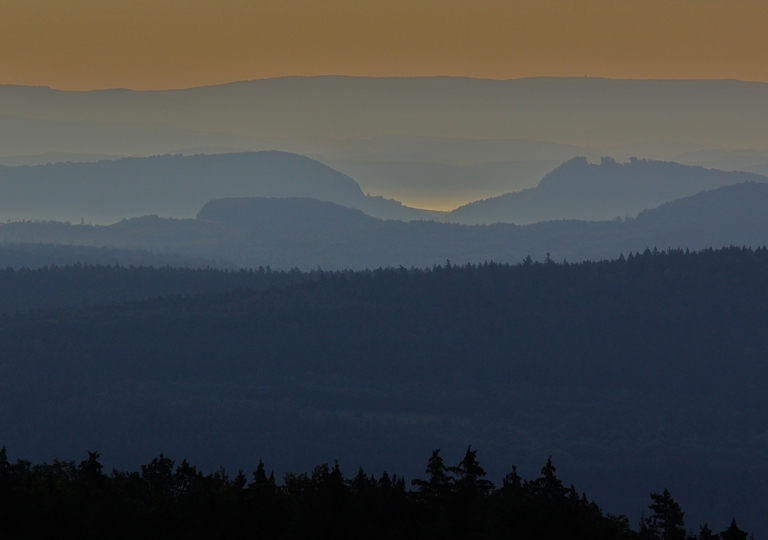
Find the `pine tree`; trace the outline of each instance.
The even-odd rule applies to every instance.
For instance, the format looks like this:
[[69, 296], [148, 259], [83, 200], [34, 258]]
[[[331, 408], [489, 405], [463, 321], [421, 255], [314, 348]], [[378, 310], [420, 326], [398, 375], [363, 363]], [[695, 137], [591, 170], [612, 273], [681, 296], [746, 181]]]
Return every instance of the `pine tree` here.
[[707, 523], [706, 525], [700, 526], [700, 530], [699, 534], [697, 538], [699, 540], [717, 540], [720, 536], [716, 534], [708, 527]]
[[541, 471], [541, 477], [535, 481], [535, 486], [538, 492], [542, 494], [546, 497], [552, 500], [557, 500], [565, 496], [568, 490], [564, 486], [561, 481], [556, 475], [556, 469], [552, 462], [551, 455]]
[[425, 496], [431, 498], [435, 498], [450, 492], [452, 485], [452, 479], [447, 475], [448, 469], [444, 464], [442, 457], [439, 454], [441, 449], [436, 449], [429, 460], [426, 472], [429, 476], [428, 480], [414, 479], [411, 484], [418, 487], [420, 493]]
[[479, 464], [476, 458], [477, 450], [473, 451], [470, 444], [467, 450], [465, 456], [458, 466], [446, 469], [455, 475], [457, 485], [460, 489], [485, 493], [492, 491], [494, 487], [493, 483], [485, 479], [486, 472]]
[[646, 519], [645, 523], [649, 532], [656, 538], [663, 540], [685, 540], [686, 536], [686, 532], [684, 528], [684, 513], [678, 503], [674, 501], [667, 489], [661, 494], [655, 493], [651, 495], [653, 502], [649, 507], [653, 512], [653, 515]]
[[728, 529], [720, 533], [720, 540], [747, 540], [748, 534], [747, 532], [740, 530], [736, 523], [735, 519], [733, 519]]

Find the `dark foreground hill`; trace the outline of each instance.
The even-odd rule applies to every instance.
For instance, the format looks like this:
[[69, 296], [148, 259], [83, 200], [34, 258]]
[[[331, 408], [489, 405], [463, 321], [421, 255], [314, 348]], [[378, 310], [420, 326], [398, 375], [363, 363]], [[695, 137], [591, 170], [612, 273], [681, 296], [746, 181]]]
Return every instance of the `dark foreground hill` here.
[[673, 200], [729, 185], [747, 182], [768, 182], [768, 177], [746, 172], [727, 172], [666, 162], [632, 159], [627, 163], [619, 163], [609, 158], [602, 158], [600, 165], [587, 163], [586, 158], [574, 158], [546, 175], [536, 187], [467, 204], [451, 212], [445, 219], [468, 224], [504, 222], [508, 223], [525, 224], [558, 219], [609, 220], [617, 217], [634, 216], [639, 212]]
[[423, 457], [439, 446], [448, 462], [457, 462], [469, 442], [481, 450], [490, 478], [501, 478], [516, 463], [524, 476], [533, 476], [544, 455], [552, 455], [563, 475], [615, 513], [627, 513], [634, 524], [647, 505], [646, 495], [667, 486], [684, 509], [691, 527], [710, 519], [710, 528], [722, 531], [735, 516], [742, 527], [763, 536], [768, 532], [764, 503], [768, 467], [766, 387], [768, 379], [768, 250], [729, 249], [697, 253], [649, 252], [609, 262], [574, 264], [530, 263], [514, 266], [437, 267], [429, 271], [397, 269], [326, 275], [288, 287], [52, 311], [0, 316], [0, 435], [13, 455], [39, 461], [98, 449], [115, 466], [133, 468], [159, 454], [183, 456], [209, 470], [219, 465], [253, 470], [261, 457], [280, 475], [286, 470], [307, 470], [318, 462], [339, 458], [346, 468], [361, 465], [378, 476], [384, 470], [421, 478]]
[[127, 220], [108, 226], [75, 225], [51, 222], [20, 222], [0, 224], [0, 242], [30, 243], [35, 242], [145, 249], [211, 259], [242, 267], [269, 266], [282, 269], [290, 268], [357, 269], [392, 266], [425, 267], [450, 261], [461, 263], [491, 260], [516, 263], [528, 256], [541, 261], [549, 254], [552, 259], [574, 261], [605, 258], [653, 247], [702, 249], [713, 246], [744, 245], [756, 247], [768, 244], [768, 184], [746, 183], [721, 188], [676, 201], [641, 213], [634, 219], [594, 222], [569, 220], [543, 222], [531, 225], [496, 224], [488, 226], [471, 226], [423, 221], [404, 222], [379, 220], [353, 209], [311, 199], [221, 199], [206, 204], [195, 219], [177, 220], [152, 216]]
[[365, 196], [357, 183], [351, 178], [318, 162], [302, 156], [281, 152], [251, 152], [247, 153], [184, 156], [169, 155], [101, 161], [94, 163], [60, 163], [34, 166], [0, 167], [0, 214], [5, 219], [50, 219], [107, 223], [130, 217], [153, 214], [177, 217], [191, 217], [209, 200], [224, 197], [309, 197], [363, 210], [371, 215], [389, 218], [408, 219], [424, 218], [436, 214], [406, 207], [395, 201]]

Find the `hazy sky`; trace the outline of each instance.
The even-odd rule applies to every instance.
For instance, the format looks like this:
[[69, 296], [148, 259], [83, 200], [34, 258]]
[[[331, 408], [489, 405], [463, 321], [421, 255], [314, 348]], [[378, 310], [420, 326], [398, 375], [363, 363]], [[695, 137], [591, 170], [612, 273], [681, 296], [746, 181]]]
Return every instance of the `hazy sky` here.
[[728, 78], [768, 81], [768, 0], [755, 0], [0, 0], [0, 83], [42, 85], [70, 89], [121, 87], [152, 89], [193, 86], [288, 75], [341, 74], [375, 76], [454, 75], [501, 79], [535, 76], [597, 76], [619, 78]]

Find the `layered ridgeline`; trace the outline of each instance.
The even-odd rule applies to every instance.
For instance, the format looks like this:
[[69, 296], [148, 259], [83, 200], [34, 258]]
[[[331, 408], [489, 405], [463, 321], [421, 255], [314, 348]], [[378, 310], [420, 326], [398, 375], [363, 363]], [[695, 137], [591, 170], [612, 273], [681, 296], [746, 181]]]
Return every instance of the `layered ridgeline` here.
[[595, 159], [609, 154], [621, 159], [636, 156], [677, 161], [722, 169], [768, 173], [768, 84], [733, 81], [661, 81], [540, 78], [500, 81], [445, 77], [415, 78], [291, 77], [182, 90], [156, 91], [105, 90], [82, 92], [0, 85], [0, 163], [19, 164], [93, 160], [99, 157], [268, 150], [279, 150], [310, 155], [355, 178], [369, 192], [403, 201], [410, 206], [445, 209], [536, 185], [543, 175], [564, 161], [582, 155]]
[[[192, 217], [209, 201], [226, 197], [311, 198], [357, 209], [373, 217], [406, 221], [419, 219], [471, 224], [500, 222], [522, 224], [558, 219], [602, 220], [635, 215], [641, 211], [669, 201], [719, 187], [748, 181], [765, 182], [768, 178], [750, 173], [726, 172], [665, 162], [632, 159], [624, 165], [606, 157], [598, 164], [590, 164], [584, 157], [570, 160], [545, 176], [536, 187], [468, 204], [449, 212], [434, 212], [410, 208], [394, 200], [366, 195], [355, 180], [317, 161], [299, 155], [279, 152], [244, 153], [188, 156], [172, 155], [99, 161], [95, 163], [60, 163], [41, 166], [0, 166], [0, 220], [47, 219], [76, 222], [112, 223], [121, 219], [154, 214], [174, 218]], [[431, 186], [433, 192], [442, 192], [444, 185], [436, 183]]]
[[768, 182], [768, 177], [746, 172], [728, 172], [667, 162], [631, 159], [626, 164], [604, 157], [599, 164], [590, 164], [585, 157], [572, 159], [546, 175], [535, 187], [467, 204], [452, 211], [447, 219], [468, 224], [505, 222], [509, 223], [526, 224], [559, 219], [604, 220], [616, 218], [633, 217], [642, 211], [676, 199], [724, 186], [744, 182]]
[[[255, 470], [260, 457], [281, 477], [285, 471], [308, 470], [318, 462], [339, 459], [345, 468], [361, 466], [378, 478], [384, 470], [422, 479], [424, 457], [437, 447], [448, 462], [458, 462], [470, 442], [479, 450], [490, 478], [498, 481], [517, 463], [521, 476], [535, 476], [544, 457], [551, 454], [561, 474], [615, 514], [626, 513], [635, 527], [648, 504], [647, 494], [668, 487], [685, 511], [686, 523], [693, 528], [708, 521], [711, 530], [724, 530], [734, 516], [742, 527], [762, 537], [768, 532], [764, 503], [764, 478], [768, 469], [765, 394], [768, 377], [768, 250], [731, 249], [696, 253], [651, 252], [602, 263], [444, 266], [425, 271], [398, 269], [337, 274], [317, 274], [294, 285], [186, 297], [173, 296], [138, 302], [0, 316], [0, 406], [0, 443], [16, 456], [37, 462], [80, 455], [87, 449], [103, 452], [105, 467], [134, 468], [160, 454], [185, 457], [205, 469]], [[61, 274], [38, 271], [25, 287], [45, 295], [44, 277], [57, 280]], [[143, 278], [140, 269], [113, 272], [126, 285]]]
[[363, 210], [373, 216], [400, 219], [425, 219], [432, 213], [408, 208], [393, 200], [366, 196], [353, 179], [318, 162], [302, 156], [281, 152], [252, 152], [248, 153], [185, 156], [172, 155], [99, 161], [95, 163], [62, 163], [34, 166], [0, 166], [0, 215], [5, 219], [54, 219], [63, 221], [109, 223], [122, 219], [152, 214], [174, 217], [192, 217], [209, 200], [224, 197], [308, 197]]
[[533, 78], [501, 81], [448, 77], [414, 78], [329, 77], [276, 78], [181, 90], [157, 91], [103, 90], [87, 92], [62, 91], [38, 87], [0, 86], [0, 133], [5, 154], [26, 155], [47, 152], [77, 152], [131, 155], [165, 153], [196, 146], [235, 146], [241, 148], [265, 138], [297, 138], [311, 145], [319, 138], [347, 139], [347, 149], [353, 149], [358, 140], [384, 136], [419, 136], [482, 139], [530, 139], [593, 147], [639, 145], [673, 148], [768, 148], [768, 84], [736, 81], [655, 81], [582, 78]]
[[508, 224], [473, 226], [422, 221], [403, 222], [376, 219], [357, 210], [318, 200], [290, 198], [281, 199], [249, 198], [220, 199], [206, 204], [195, 219], [169, 219], [154, 216], [125, 220], [109, 226], [75, 225], [57, 222], [16, 222], [0, 224], [0, 242], [22, 244], [35, 242], [144, 249], [212, 260], [235, 267], [270, 266], [277, 269], [301, 268], [354, 269], [398, 266], [423, 268], [449, 260], [459, 263], [493, 261], [516, 263], [529, 256], [536, 260], [552, 259], [573, 261], [608, 258], [624, 253], [652, 248], [683, 248], [698, 249], [736, 245], [759, 247], [768, 244], [768, 183], [745, 183], [724, 187], [667, 203], [656, 208], [642, 212], [634, 219], [603, 221], [558, 220], [523, 226]]

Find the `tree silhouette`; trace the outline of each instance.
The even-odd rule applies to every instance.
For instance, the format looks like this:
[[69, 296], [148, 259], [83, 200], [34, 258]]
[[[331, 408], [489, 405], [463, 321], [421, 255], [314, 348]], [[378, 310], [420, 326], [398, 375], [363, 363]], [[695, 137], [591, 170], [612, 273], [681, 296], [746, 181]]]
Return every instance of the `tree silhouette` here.
[[442, 457], [440, 455], [440, 449], [435, 449], [430, 457], [426, 471], [428, 476], [428, 480], [414, 479], [412, 485], [418, 487], [419, 492], [426, 498], [435, 498], [446, 494], [452, 489], [453, 481], [451, 477], [447, 474], [448, 469], [444, 464]]
[[159, 538], [173, 540], [207, 538], [297, 540], [308, 538], [358, 539], [501, 540], [511, 538], [526, 540], [631, 540], [635, 539], [744, 540], [749, 536], [732, 521], [731, 526], [717, 536], [705, 525], [698, 536], [687, 539], [682, 529], [683, 512], [667, 491], [652, 495], [652, 516], [644, 520], [641, 534], [630, 531], [626, 517], [606, 515], [583, 495], [579, 498], [574, 487], [565, 489], [549, 459], [538, 480], [522, 480], [514, 468], [498, 491], [486, 479], [475, 452], [470, 446], [458, 466], [446, 467], [435, 449], [427, 467], [428, 479], [415, 481], [416, 491], [407, 491], [402, 476], [383, 474], [378, 481], [360, 469], [355, 477], [345, 479], [338, 464], [317, 466], [310, 474], [286, 473], [283, 485], [276, 485], [273, 475], [267, 476], [262, 462], [253, 475], [253, 482], [247, 485], [242, 469], [233, 479], [222, 469], [206, 475], [185, 460], [174, 469], [174, 462], [162, 454], [136, 472], [115, 471], [104, 476], [96, 451], [79, 463], [55, 460], [52, 464], [36, 464], [21, 460], [9, 464], [5, 450], [0, 448], [0, 539], [43, 538]]
[[655, 493], [650, 495], [653, 501], [648, 507], [654, 512], [651, 516], [647, 518], [645, 522], [648, 530], [653, 538], [657, 538], [661, 540], [685, 540], [686, 536], [686, 532], [684, 528], [684, 513], [679, 505], [671, 496], [666, 488], [662, 494]]
[[720, 533], [720, 540], [746, 540], [748, 536], [747, 532], [741, 530], [737, 525], [735, 519], [733, 519], [728, 529]]
[[491, 481], [484, 479], [486, 472], [479, 464], [476, 458], [477, 452], [472, 450], [470, 445], [467, 450], [465, 455], [457, 467], [448, 467], [447, 471], [455, 475], [455, 483], [460, 490], [483, 493], [487, 493], [493, 490], [494, 486]]
[[697, 540], [718, 540], [720, 537], [720, 535], [716, 534], [709, 528], [707, 524], [702, 525], [704, 526], [700, 526], [700, 531], [697, 537], [696, 536]]

